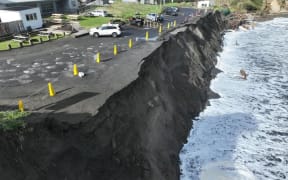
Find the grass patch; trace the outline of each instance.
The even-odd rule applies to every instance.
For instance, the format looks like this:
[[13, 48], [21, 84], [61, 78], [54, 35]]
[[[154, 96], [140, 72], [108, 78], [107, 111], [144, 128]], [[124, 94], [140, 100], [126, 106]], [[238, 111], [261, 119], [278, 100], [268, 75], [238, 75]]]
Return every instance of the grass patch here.
[[24, 128], [26, 124], [23, 120], [23, 118], [29, 115], [31, 113], [26, 112], [12, 111], [3, 111], [5, 112], [0, 112], [0, 130], [7, 131], [15, 130], [17, 129]]
[[87, 28], [95, 27], [99, 26], [103, 24], [107, 24], [111, 18], [109, 17], [84, 17], [79, 21], [81, 26]]
[[169, 7], [167, 6], [172, 7], [170, 6], [179, 7], [191, 7], [189, 8], [193, 7], [193, 6], [192, 2], [181, 2], [179, 3], [166, 3], [165, 6], [166, 8], [166, 6]]

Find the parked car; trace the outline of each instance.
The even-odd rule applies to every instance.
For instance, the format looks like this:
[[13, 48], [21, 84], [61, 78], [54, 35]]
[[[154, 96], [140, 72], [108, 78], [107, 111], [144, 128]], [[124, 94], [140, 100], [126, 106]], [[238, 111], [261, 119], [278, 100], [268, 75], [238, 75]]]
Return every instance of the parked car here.
[[103, 24], [101, 27], [93, 28], [90, 29], [89, 34], [91, 36], [97, 37], [104, 36], [109, 36], [116, 37], [121, 35], [121, 31], [119, 25], [117, 24]]
[[164, 14], [174, 16], [178, 16], [178, 12], [176, 11], [180, 10], [174, 7], [167, 7], [162, 10], [162, 14]]
[[111, 19], [110, 22], [112, 24], [118, 24], [120, 27], [121, 29], [121, 26], [125, 25], [127, 23], [123, 20], [119, 19]]
[[158, 22], [162, 22], [164, 19], [162, 15], [161, 14], [159, 15], [156, 13], [150, 13], [146, 15], [146, 19], [152, 21]]
[[136, 13], [135, 16], [129, 18], [129, 24], [131, 25], [135, 25], [139, 27], [144, 25], [144, 18], [142, 17], [141, 16], [139, 13]]
[[100, 16], [104, 17], [108, 16], [108, 15], [107, 11], [103, 10], [95, 10], [88, 13], [90, 16]]
[[171, 7], [174, 11], [179, 12], [180, 11], [178, 7]]

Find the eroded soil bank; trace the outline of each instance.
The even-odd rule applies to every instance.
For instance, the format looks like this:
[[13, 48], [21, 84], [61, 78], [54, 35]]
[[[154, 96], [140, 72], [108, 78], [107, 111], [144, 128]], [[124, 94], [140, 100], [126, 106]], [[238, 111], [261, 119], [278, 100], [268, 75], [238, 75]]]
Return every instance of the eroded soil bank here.
[[[99, 108], [98, 113], [87, 121], [77, 124], [69, 124], [55, 120], [52, 116], [36, 123], [29, 124], [27, 128], [18, 132], [0, 132], [0, 179], [7, 180], [100, 180], [110, 180], [114, 179], [121, 180], [172, 180], [179, 179], [179, 152], [186, 139], [192, 124], [191, 119], [196, 116], [204, 109], [208, 99], [209, 86], [213, 71], [215, 70], [216, 56], [221, 49], [222, 38], [221, 33], [226, 27], [219, 13], [210, 14], [194, 23], [184, 25], [166, 35], [164, 43], [144, 59], [137, 79], [110, 97], [103, 106]], [[37, 113], [30, 118], [39, 118]], [[70, 117], [62, 114], [61, 117]]]

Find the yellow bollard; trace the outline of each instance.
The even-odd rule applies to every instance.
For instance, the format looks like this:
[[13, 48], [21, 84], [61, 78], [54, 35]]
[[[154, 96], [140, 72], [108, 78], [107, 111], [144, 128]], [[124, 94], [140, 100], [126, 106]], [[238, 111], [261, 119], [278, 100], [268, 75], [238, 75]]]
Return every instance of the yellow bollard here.
[[118, 52], [117, 49], [117, 45], [114, 45], [114, 56], [116, 56]]
[[149, 38], [149, 33], [150, 32], [146, 31], [146, 35], [145, 38], [147, 42]]
[[96, 55], [96, 62], [99, 63], [100, 63], [100, 55], [99, 51]]
[[174, 27], [176, 27], [176, 20], [174, 20]]
[[78, 76], [78, 69], [76, 64], [74, 64], [73, 68], [73, 72], [74, 76]]
[[128, 43], [129, 48], [132, 48], [133, 43], [132, 45], [132, 39], [129, 39], [129, 45]]
[[52, 96], [50, 97], [55, 96], [55, 92], [53, 87], [50, 81], [48, 84], [49, 95]]
[[18, 103], [19, 110], [20, 112], [24, 112], [24, 105], [22, 100], [19, 100]]
[[160, 24], [158, 32], [161, 33], [162, 33], [162, 26]]
[[167, 27], [167, 29], [170, 29], [170, 22], [168, 22]]

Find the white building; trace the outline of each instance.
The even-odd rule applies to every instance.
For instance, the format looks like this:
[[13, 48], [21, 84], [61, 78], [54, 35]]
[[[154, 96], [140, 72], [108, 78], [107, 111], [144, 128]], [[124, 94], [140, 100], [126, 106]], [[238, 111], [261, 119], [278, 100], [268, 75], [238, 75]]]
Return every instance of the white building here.
[[214, 0], [200, 0], [199, 2], [198, 0], [197, 8], [209, 8], [214, 6], [215, 5]]
[[78, 12], [80, 4], [84, 1], [87, 1], [85, 0], [0, 0], [0, 9], [11, 7], [25, 6], [30, 7], [39, 7], [41, 12], [42, 16], [48, 16], [52, 14], [53, 13], [74, 13]]
[[43, 21], [41, 15], [40, 10], [38, 7], [34, 8], [28, 7], [12, 7], [10, 8], [5, 8], [7, 9], [0, 10], [0, 22], [3, 23], [8, 23], [18, 21], [22, 21], [24, 28], [26, 29], [33, 28], [31, 29], [41, 28], [43, 25]]
[[[155, 0], [122, 0], [122, 2], [129, 3], [133, 3], [148, 4], [157, 4], [157, 1]], [[162, 0], [162, 2], [165, 2], [165, 0]]]

